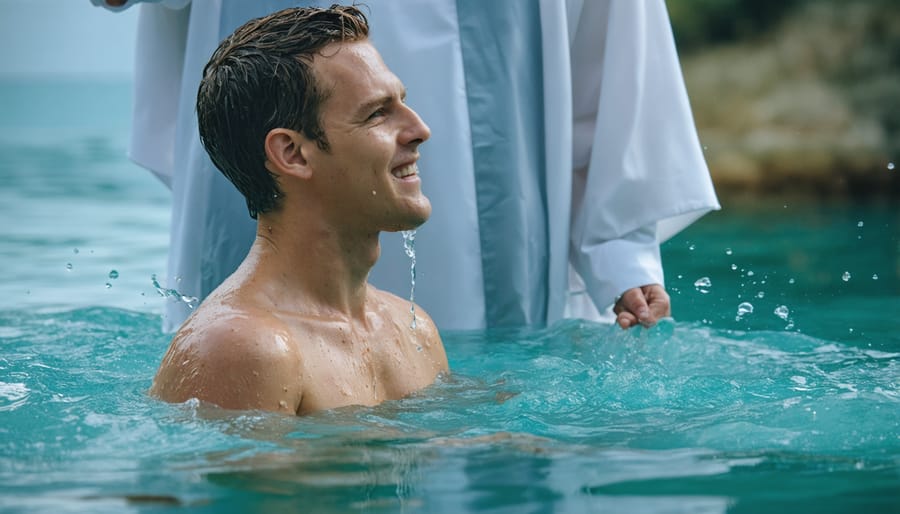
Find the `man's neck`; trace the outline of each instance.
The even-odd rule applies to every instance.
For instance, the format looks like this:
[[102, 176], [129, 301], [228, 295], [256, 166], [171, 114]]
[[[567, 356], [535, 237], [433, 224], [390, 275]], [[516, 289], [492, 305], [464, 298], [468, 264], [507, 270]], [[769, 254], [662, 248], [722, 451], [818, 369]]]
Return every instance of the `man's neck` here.
[[368, 276], [380, 253], [378, 233], [366, 233], [339, 231], [319, 219], [302, 223], [284, 223], [285, 216], [260, 215], [257, 230], [257, 236], [247, 261], [252, 266], [251, 273], [264, 281], [264, 286], [269, 293], [277, 295], [284, 303], [298, 309], [312, 307], [324, 313], [329, 312], [359, 321], [365, 321]]

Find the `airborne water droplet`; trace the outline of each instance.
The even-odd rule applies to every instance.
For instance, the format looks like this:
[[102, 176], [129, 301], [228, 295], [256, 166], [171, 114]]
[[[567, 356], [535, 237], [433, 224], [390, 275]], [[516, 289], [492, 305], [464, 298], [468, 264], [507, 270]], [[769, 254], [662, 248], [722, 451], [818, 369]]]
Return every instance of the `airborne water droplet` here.
[[71, 263], [67, 263], [66, 265], [66, 269], [69, 271], [71, 271], [73, 269], [73, 265]]
[[711, 280], [707, 277], [702, 277], [694, 282], [694, 286], [700, 293], [705, 294], [709, 293], [709, 290], [707, 288], [711, 287]]
[[892, 162], [888, 162], [887, 167], [887, 168], [889, 171], [893, 171], [895, 168], [895, 164]]
[[109, 272], [108, 277], [111, 279], [117, 279], [119, 276], [119, 274], [117, 270], [114, 269]]
[[877, 274], [873, 274], [872, 279], [873, 280], [878, 280], [878, 278], [879, 278]]
[[844, 282], [848, 282], [850, 280], [851, 276], [851, 275], [849, 272], [845, 271], [841, 277]]
[[774, 310], [774, 314], [783, 320], [787, 320], [788, 317], [790, 313], [788, 307], [784, 305], [780, 305]]
[[743, 302], [738, 305], [737, 311], [737, 315], [735, 319], [736, 321], [740, 321], [745, 315], [753, 313], [754, 308], [752, 304], [748, 302]]

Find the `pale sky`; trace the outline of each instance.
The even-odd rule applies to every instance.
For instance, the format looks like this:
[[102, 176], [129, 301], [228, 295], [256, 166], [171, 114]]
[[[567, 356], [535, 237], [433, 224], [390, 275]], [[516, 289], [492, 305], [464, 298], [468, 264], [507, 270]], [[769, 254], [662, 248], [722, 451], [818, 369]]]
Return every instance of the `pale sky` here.
[[132, 74], [134, 45], [137, 17], [137, 8], [115, 13], [96, 7], [88, 0], [0, 0], [0, 76], [19, 75], [102, 75], [128, 78]]

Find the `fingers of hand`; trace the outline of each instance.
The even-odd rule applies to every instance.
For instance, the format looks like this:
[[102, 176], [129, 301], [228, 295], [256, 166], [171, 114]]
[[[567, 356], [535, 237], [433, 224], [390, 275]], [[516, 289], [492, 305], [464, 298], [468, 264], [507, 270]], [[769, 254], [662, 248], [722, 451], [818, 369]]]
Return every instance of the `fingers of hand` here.
[[637, 320], [634, 315], [628, 312], [622, 312], [617, 316], [616, 323], [623, 329], [627, 329], [638, 324]]
[[667, 317], [671, 315], [671, 308], [670, 297], [663, 287], [659, 285], [652, 285], [643, 288], [647, 299], [649, 308], [652, 314], [652, 317], [656, 320], [663, 317]]
[[[646, 300], [644, 291], [640, 288], [633, 288], [625, 292], [615, 306], [613, 311], [618, 315], [617, 322], [625, 329], [640, 323], [646, 326], [652, 325], [655, 321]], [[624, 326], [626, 321], [629, 326]]]

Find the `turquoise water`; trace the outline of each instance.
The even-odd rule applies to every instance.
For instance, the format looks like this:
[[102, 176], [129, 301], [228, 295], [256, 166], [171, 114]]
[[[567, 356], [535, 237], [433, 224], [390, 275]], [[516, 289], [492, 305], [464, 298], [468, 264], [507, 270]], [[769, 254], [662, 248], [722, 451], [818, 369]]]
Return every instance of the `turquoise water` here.
[[[454, 375], [416, 396], [370, 408], [346, 408], [301, 418], [253, 412], [236, 413], [196, 404], [168, 405], [144, 395], [169, 340], [160, 330], [161, 301], [151, 276], [165, 276], [168, 192], [148, 174], [123, 159], [129, 116], [128, 84], [76, 82], [0, 82], [0, 261], [5, 277], [0, 283], [0, 512], [447, 512], [899, 512], [900, 508], [900, 252], [898, 208], [886, 202], [818, 204], [799, 200], [735, 203], [695, 225], [663, 247], [675, 316], [652, 330], [625, 331], [573, 320], [544, 329], [443, 333]], [[738, 317], [742, 302], [754, 308]]]

